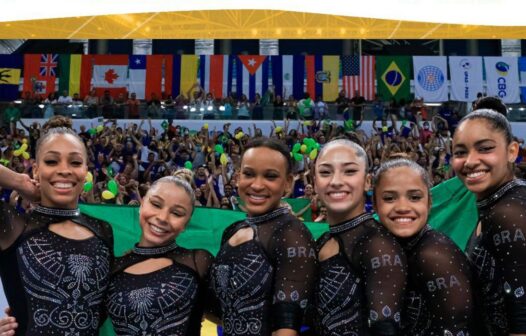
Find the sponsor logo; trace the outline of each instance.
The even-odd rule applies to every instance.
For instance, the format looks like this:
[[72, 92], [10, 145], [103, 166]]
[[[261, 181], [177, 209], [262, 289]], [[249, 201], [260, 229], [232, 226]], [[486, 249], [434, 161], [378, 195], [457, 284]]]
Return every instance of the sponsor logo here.
[[465, 83], [464, 92], [464, 98], [467, 99], [469, 98], [469, 81], [470, 83], [469, 71], [467, 71], [471, 68], [471, 64], [469, 60], [467, 59], [462, 59], [459, 64], [462, 69], [463, 67], [464, 71], [463, 73], [464, 77], [464, 85]]
[[466, 70], [469, 70], [471, 67], [470, 61], [467, 59], [461, 59], [459, 64], [460, 64], [461, 67]]
[[507, 76], [510, 66], [506, 63], [501, 61], [495, 64], [495, 68], [500, 77], [497, 78], [497, 83], [498, 95], [500, 98], [504, 98], [507, 94], [507, 82], [505, 77]]
[[443, 85], [445, 81], [445, 76], [441, 69], [435, 66], [429, 65], [421, 68], [417, 75], [417, 79], [420, 85], [424, 90], [429, 91], [436, 91], [440, 89]]

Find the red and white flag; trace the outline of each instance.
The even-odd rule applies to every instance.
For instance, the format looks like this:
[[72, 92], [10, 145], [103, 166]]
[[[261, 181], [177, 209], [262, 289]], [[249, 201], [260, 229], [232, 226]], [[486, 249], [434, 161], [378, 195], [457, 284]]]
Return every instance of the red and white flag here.
[[87, 55], [91, 61], [92, 67], [92, 87], [97, 90], [97, 95], [102, 95], [105, 90], [109, 90], [111, 95], [115, 97], [120, 93], [126, 93], [128, 82], [128, 63], [129, 59], [128, 55]]
[[367, 100], [374, 100], [376, 94], [375, 85], [375, 56], [341, 56], [342, 68], [342, 77], [343, 87], [346, 97], [351, 98], [355, 95], [355, 91], [359, 91], [360, 95], [364, 97]]
[[229, 55], [200, 55], [199, 74], [200, 83], [204, 90], [213, 94], [214, 97], [225, 97], [232, 91], [233, 65], [233, 56]]

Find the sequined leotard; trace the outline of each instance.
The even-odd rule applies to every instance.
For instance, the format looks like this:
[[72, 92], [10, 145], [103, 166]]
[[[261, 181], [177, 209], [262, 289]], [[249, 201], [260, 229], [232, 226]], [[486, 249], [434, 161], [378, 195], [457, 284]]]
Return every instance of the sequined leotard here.
[[472, 270], [469, 261], [460, 249], [446, 236], [426, 226], [416, 235], [410, 238], [398, 239], [406, 253], [408, 264], [408, 283], [404, 308], [402, 315], [402, 334], [416, 336], [442, 336], [446, 335], [461, 336], [475, 335], [473, 327], [475, 313], [474, 309], [473, 294], [471, 287]]
[[[136, 246], [130, 254], [116, 259], [116, 266], [113, 273], [106, 303], [109, 316], [112, 321], [116, 334], [120, 336], [131, 336], [136, 335], [149, 336], [160, 335], [183, 336], [199, 335], [203, 310], [203, 301], [206, 288], [206, 276], [213, 257], [205, 250], [188, 250], [173, 244], [167, 246], [147, 248]], [[172, 260], [172, 265], [147, 274], [132, 274], [125, 271], [128, 267], [152, 258], [166, 258]]]
[[[247, 218], [245, 221], [237, 222], [227, 228], [223, 235], [221, 248], [211, 269], [211, 287], [219, 301], [222, 318], [224, 335], [248, 335], [269, 336], [274, 331], [280, 329], [300, 329], [304, 311], [312, 292], [315, 277], [316, 257], [314, 242], [310, 233], [305, 226], [289, 213], [288, 209], [280, 208], [265, 215]], [[254, 239], [233, 247], [227, 242], [240, 228], [251, 227], [254, 231]]]
[[346, 222], [330, 227], [330, 231], [318, 240], [318, 252], [333, 237], [339, 245], [339, 252], [335, 255], [320, 262], [319, 281], [317, 285], [315, 305], [317, 313], [315, 320], [316, 327], [318, 331], [317, 335], [327, 336], [342, 335], [364, 336], [371, 335], [398, 335], [401, 318], [403, 296], [406, 283], [406, 260], [402, 249], [393, 236], [372, 218], [370, 214], [365, 213]]
[[[64, 210], [39, 207], [29, 214], [19, 214], [17, 210], [6, 204], [0, 204], [1, 217], [0, 222], [0, 271], [5, 293], [13, 315], [19, 324], [16, 335], [66, 335], [91, 336], [96, 334], [102, 320], [101, 315], [104, 297], [109, 283], [109, 274], [113, 256], [113, 239], [111, 227], [105, 222], [83, 215], [78, 210]], [[49, 230], [48, 225], [69, 220], [90, 230], [94, 235], [90, 238], [82, 240], [67, 239]]]
[[487, 324], [492, 335], [507, 335], [511, 333], [526, 333], [526, 224], [526, 181], [515, 179], [502, 186], [491, 195], [484, 199], [477, 201], [481, 230], [481, 234], [469, 243], [467, 252], [476, 267], [477, 279], [476, 283], [477, 293], [481, 297]]

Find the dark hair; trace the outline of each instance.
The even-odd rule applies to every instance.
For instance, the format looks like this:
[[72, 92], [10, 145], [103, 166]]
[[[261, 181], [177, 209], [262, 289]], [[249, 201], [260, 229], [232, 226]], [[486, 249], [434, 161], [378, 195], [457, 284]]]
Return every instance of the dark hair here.
[[292, 162], [289, 149], [283, 142], [273, 138], [263, 137], [259, 137], [251, 140], [245, 145], [245, 149], [241, 157], [241, 162], [245, 154], [249, 149], [254, 148], [264, 147], [273, 150], [277, 151], [282, 154], [285, 160], [286, 164], [286, 175], [291, 174], [293, 165]]
[[381, 164], [377, 171], [375, 173], [373, 177], [373, 192], [376, 196], [376, 189], [383, 175], [392, 169], [403, 167], [408, 167], [419, 175], [422, 179], [427, 188], [428, 193], [430, 196], [430, 189], [432, 185], [432, 182], [427, 171], [421, 166], [414, 161], [403, 158], [389, 160]]
[[510, 144], [513, 140], [513, 136], [510, 123], [505, 116], [491, 109], [478, 109], [463, 117], [459, 123], [458, 127], [463, 123], [469, 120], [482, 119], [486, 121], [490, 126], [494, 130], [500, 132], [504, 134], [506, 140], [506, 144]]
[[507, 116], [508, 111], [506, 106], [499, 97], [485, 97], [478, 100], [475, 104], [475, 110], [486, 109], [490, 109], [495, 111], [505, 116]]
[[38, 157], [41, 146], [51, 137], [55, 135], [70, 135], [77, 139], [83, 146], [86, 157], [87, 155], [83, 140], [79, 136], [72, 128], [72, 120], [68, 118], [61, 116], [52, 116], [43, 126], [43, 130], [39, 138], [36, 143], [36, 156]]

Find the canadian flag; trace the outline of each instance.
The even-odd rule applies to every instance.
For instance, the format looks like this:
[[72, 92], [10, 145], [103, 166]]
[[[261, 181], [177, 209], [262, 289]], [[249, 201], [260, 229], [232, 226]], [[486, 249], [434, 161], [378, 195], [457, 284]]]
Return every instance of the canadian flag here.
[[102, 95], [105, 90], [109, 90], [111, 95], [115, 97], [120, 93], [126, 93], [128, 82], [128, 55], [88, 55], [91, 59], [93, 72], [92, 73], [92, 87], [96, 89], [99, 96]]

